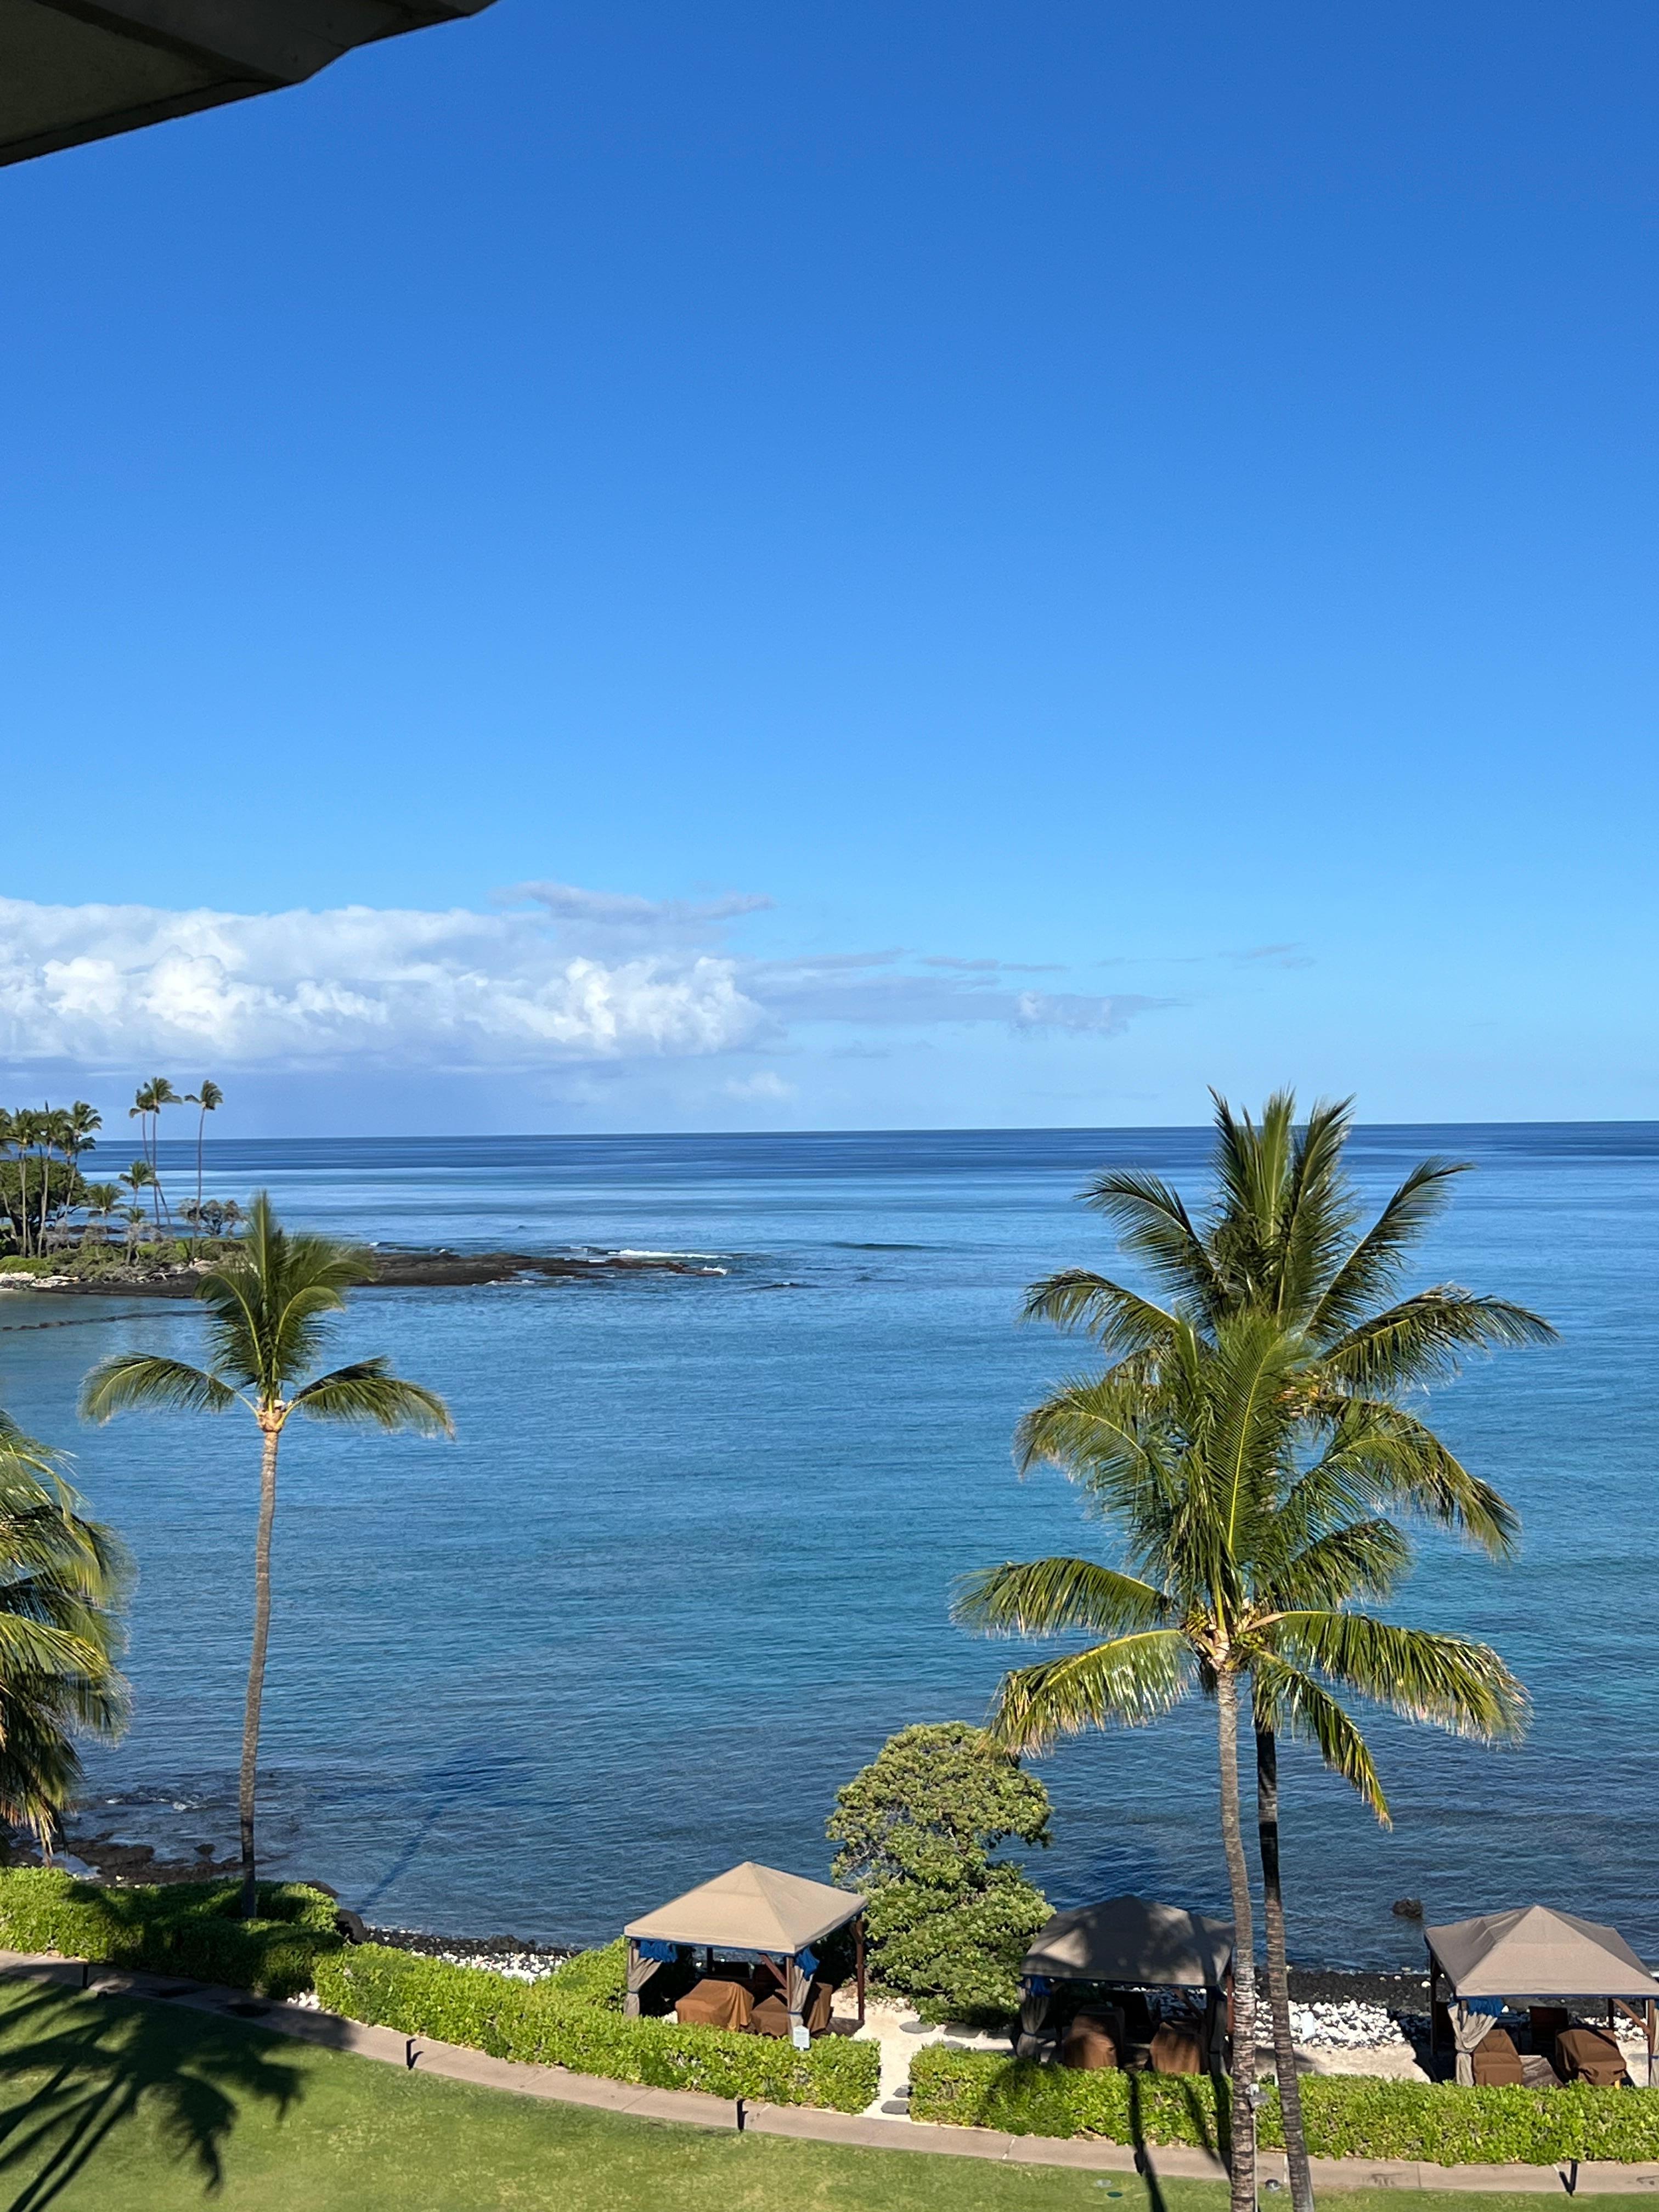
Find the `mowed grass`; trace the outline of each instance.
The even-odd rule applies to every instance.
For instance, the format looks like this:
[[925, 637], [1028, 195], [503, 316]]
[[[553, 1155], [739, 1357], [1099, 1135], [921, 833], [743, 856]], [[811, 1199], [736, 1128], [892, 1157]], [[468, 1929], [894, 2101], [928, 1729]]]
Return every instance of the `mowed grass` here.
[[[872, 2151], [675, 2126], [526, 2099], [313, 2049], [263, 2032], [156, 2004], [0, 1981], [0, 2206], [6, 2212], [170, 2212], [198, 2203], [231, 2212], [1022, 2212], [1103, 2211], [1224, 2212], [1224, 2191], [1212, 2184], [1170, 2182], [1155, 2202], [1139, 2179], [932, 2154]], [[1538, 2196], [1460, 2197], [1423, 2195], [1413, 2200], [1421, 2211], [1540, 2212]]]

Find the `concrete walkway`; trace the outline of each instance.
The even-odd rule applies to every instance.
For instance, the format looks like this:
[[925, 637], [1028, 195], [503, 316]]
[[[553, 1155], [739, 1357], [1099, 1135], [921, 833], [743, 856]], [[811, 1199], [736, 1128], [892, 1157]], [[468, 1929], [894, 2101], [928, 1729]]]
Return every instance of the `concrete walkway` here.
[[[490, 2057], [483, 2051], [366, 2025], [319, 2009], [163, 1976], [92, 1966], [54, 1955], [0, 1952], [0, 1974], [43, 1980], [91, 1992], [175, 2004], [324, 2048], [450, 2079], [544, 2099], [672, 2123], [894, 2151], [965, 2156], [1007, 2163], [1222, 2182], [1227, 2178], [1222, 2163], [1205, 2152], [1178, 2147], [1132, 2148], [1094, 2140], [1012, 2135], [869, 2114], [850, 2116], [811, 2107], [781, 2106], [618, 2082]], [[1316, 2186], [1337, 2191], [1369, 2187], [1489, 2192], [1632, 2194], [1659, 2192], [1659, 2164], [1581, 2163], [1574, 2166], [1435, 2166], [1409, 2160], [1313, 2160]], [[1266, 2150], [1260, 2154], [1261, 2181], [1285, 2180], [1283, 2154]]]

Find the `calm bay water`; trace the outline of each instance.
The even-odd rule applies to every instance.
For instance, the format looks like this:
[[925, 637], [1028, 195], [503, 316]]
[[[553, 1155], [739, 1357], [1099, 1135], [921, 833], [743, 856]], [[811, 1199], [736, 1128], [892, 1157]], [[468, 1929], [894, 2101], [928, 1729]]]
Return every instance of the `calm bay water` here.
[[[362, 1294], [340, 1334], [341, 1357], [378, 1350], [449, 1397], [460, 1433], [453, 1446], [295, 1430], [286, 1445], [262, 1769], [272, 1869], [321, 1878], [378, 1922], [586, 1941], [742, 1856], [823, 1875], [823, 1823], [836, 1789], [899, 1725], [981, 1713], [1007, 1650], [960, 1636], [945, 1619], [951, 1577], [995, 1559], [1087, 1547], [1091, 1535], [1059, 1477], [1016, 1481], [1007, 1449], [1017, 1415], [1085, 1353], [1013, 1318], [1025, 1282], [1058, 1264], [1108, 1264], [1111, 1248], [1074, 1193], [1103, 1163], [1150, 1165], [1200, 1193], [1206, 1132], [1060, 1132], [218, 1144], [209, 1146], [209, 1189], [242, 1197], [263, 1184], [290, 1220], [385, 1242], [696, 1253], [724, 1273]], [[1430, 1542], [1400, 1612], [1494, 1641], [1533, 1690], [1536, 1722], [1523, 1749], [1491, 1753], [1382, 1722], [1373, 1729], [1397, 1820], [1389, 1834], [1301, 1753], [1287, 1754], [1285, 1850], [1296, 1955], [1379, 1965], [1421, 1954], [1391, 1901], [1420, 1896], [1432, 1920], [1539, 1899], [1613, 1921], [1659, 1956], [1659, 1904], [1645, 1833], [1654, 1729], [1650, 1647], [1658, 1565], [1659, 1125], [1363, 1131], [1353, 1165], [1374, 1198], [1425, 1152], [1475, 1161], [1417, 1279], [1453, 1279], [1535, 1305], [1563, 1331], [1559, 1349], [1503, 1357], [1434, 1395], [1431, 1417], [1472, 1466], [1509, 1492], [1526, 1519], [1523, 1557], [1507, 1571]], [[0, 1400], [32, 1430], [76, 1452], [79, 1483], [138, 1557], [130, 1664], [137, 1709], [127, 1741], [90, 1762], [94, 1825], [177, 1852], [230, 1841], [258, 1466], [250, 1425], [148, 1418], [80, 1431], [74, 1401], [83, 1369], [117, 1346], [199, 1356], [202, 1323], [191, 1307], [14, 1295], [0, 1304]], [[1152, 1732], [1087, 1739], [1042, 1763], [1056, 1805], [1054, 1847], [1033, 1869], [1057, 1905], [1132, 1887], [1213, 1910], [1224, 1905], [1207, 1713], [1195, 1710]]]

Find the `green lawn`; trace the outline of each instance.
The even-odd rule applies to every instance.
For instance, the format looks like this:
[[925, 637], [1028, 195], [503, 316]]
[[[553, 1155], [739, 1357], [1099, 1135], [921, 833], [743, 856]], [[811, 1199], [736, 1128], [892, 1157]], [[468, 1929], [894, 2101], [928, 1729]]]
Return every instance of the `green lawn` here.
[[[198, 2203], [231, 2212], [1074, 2212], [1115, 2203], [1122, 2212], [1156, 2212], [1139, 2180], [933, 2155], [858, 2150], [641, 2121], [480, 2089], [329, 2052], [167, 2006], [0, 1982], [0, 2212], [172, 2212]], [[1540, 2212], [1543, 2197], [1429, 2197], [1416, 2198], [1418, 2212]], [[1224, 2191], [1194, 2182], [1165, 2186], [1166, 2212], [1224, 2212]]]

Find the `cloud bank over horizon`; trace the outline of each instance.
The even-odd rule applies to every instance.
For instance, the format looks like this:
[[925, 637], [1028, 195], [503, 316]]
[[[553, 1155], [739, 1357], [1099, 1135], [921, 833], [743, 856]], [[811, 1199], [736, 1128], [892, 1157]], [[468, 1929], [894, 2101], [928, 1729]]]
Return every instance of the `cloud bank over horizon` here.
[[13, 1071], [41, 1065], [103, 1073], [185, 1057], [227, 1072], [317, 1073], [349, 1067], [448, 1074], [595, 1067], [787, 1051], [797, 1031], [825, 1023], [885, 1030], [975, 1024], [1111, 1038], [1158, 999], [1034, 990], [1024, 980], [1031, 969], [933, 955], [917, 961], [902, 949], [784, 960], [743, 957], [726, 942], [731, 924], [770, 908], [770, 900], [750, 894], [665, 902], [537, 882], [502, 895], [520, 905], [495, 912], [349, 907], [258, 915], [129, 905], [54, 906], [0, 899], [0, 1056]]

